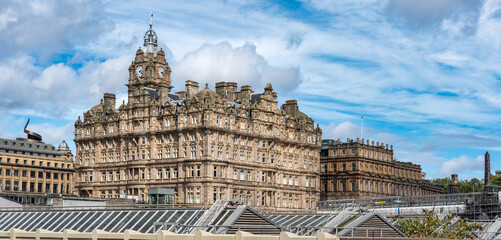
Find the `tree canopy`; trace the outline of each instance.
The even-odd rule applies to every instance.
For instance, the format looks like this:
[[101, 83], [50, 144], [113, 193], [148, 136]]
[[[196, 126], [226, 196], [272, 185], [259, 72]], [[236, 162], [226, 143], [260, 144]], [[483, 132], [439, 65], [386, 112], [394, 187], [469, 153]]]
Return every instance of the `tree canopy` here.
[[459, 218], [456, 213], [450, 213], [441, 219], [435, 212], [434, 210], [423, 210], [424, 217], [420, 218], [397, 218], [397, 227], [408, 236], [412, 238], [437, 238], [460, 239], [471, 239], [474, 237], [472, 232], [478, 230], [482, 230], [482, 226], [476, 223], [470, 223], [466, 220]]

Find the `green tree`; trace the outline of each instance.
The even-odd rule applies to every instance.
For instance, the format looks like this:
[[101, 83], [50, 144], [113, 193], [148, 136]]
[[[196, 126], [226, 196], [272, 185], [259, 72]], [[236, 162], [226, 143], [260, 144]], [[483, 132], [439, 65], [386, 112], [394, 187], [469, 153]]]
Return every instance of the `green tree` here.
[[491, 183], [492, 185], [496, 185], [501, 186], [501, 177], [496, 176], [492, 175], [491, 176]]
[[430, 181], [430, 182], [439, 183], [443, 185], [444, 187], [444, 193], [448, 193], [449, 186], [452, 182], [453, 181], [449, 178], [439, 178], [431, 180]]
[[[480, 192], [483, 191], [484, 185], [483, 181], [476, 178], [471, 178], [473, 179], [459, 181], [458, 184], [460, 189], [460, 193]], [[444, 185], [445, 194], [449, 192], [449, 185], [453, 183], [451, 179], [449, 178], [440, 178], [432, 180], [431, 181], [431, 182], [440, 183]], [[500, 182], [500, 187], [501, 185], [501, 176], [500, 179], [495, 181]]]
[[472, 232], [478, 230], [482, 230], [482, 226], [476, 223], [470, 223], [463, 219], [460, 219], [456, 224], [454, 219], [458, 218], [457, 213], [451, 213], [449, 214], [441, 220], [434, 210], [423, 210], [424, 217], [420, 218], [397, 218], [397, 227], [408, 236], [412, 238], [438, 238], [461, 239], [471, 239], [474, 237]]

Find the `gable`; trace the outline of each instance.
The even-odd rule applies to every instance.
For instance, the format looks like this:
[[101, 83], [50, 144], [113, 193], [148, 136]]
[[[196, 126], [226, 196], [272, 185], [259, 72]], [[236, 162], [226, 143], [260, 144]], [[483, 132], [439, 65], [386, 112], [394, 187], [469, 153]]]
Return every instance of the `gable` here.
[[266, 234], [279, 235], [281, 231], [279, 227], [275, 226], [272, 221], [245, 205], [241, 205], [236, 208], [233, 212], [223, 224], [223, 226], [231, 226], [229, 227], [222, 227], [218, 229], [217, 234], [233, 234], [240, 230], [254, 234]]
[[370, 237], [406, 237], [406, 235], [390, 224], [383, 218], [379, 214], [369, 213], [364, 215], [347, 225], [343, 230], [339, 232], [338, 236]]

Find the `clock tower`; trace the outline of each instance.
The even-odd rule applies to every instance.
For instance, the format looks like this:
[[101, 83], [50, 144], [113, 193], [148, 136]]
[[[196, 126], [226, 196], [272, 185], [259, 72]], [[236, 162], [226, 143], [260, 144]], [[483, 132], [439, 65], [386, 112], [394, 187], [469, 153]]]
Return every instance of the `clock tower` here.
[[136, 51], [136, 55], [134, 60], [129, 67], [129, 82], [127, 86], [129, 89], [129, 102], [137, 103], [143, 100], [140, 96], [139, 92], [145, 88], [150, 88], [158, 91], [166, 89], [169, 93], [172, 88], [171, 83], [171, 69], [165, 59], [165, 53], [162, 49], [158, 50], [158, 38], [150, 23], [149, 28], [144, 35], [144, 48], [140, 48]]

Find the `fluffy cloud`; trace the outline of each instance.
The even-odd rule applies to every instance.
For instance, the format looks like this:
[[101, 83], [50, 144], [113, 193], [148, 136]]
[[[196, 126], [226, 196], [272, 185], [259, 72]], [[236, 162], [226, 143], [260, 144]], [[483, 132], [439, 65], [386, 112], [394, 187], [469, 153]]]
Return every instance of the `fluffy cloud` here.
[[104, 92], [126, 92], [125, 85], [127, 82], [127, 69], [130, 58], [125, 56], [113, 59], [109, 59], [103, 62], [88, 62], [80, 69], [76, 70], [62, 63], [50, 65], [45, 68], [36, 66], [34, 58], [24, 55], [19, 57], [10, 59], [0, 64], [0, 70], [3, 74], [0, 77], [0, 108], [7, 112], [21, 114], [43, 116], [49, 117], [54, 116], [65, 118], [73, 118], [76, 116], [68, 116], [69, 111], [80, 104], [87, 105], [92, 103], [97, 104]]
[[53, 52], [60, 52], [64, 49], [69, 49], [77, 43], [81, 43], [93, 39], [104, 31], [109, 30], [113, 28], [113, 23], [106, 19], [103, 6], [100, 1], [95, 1], [87, 0], [77, 1], [36, 0], [28, 2], [20, 1], [11, 1], [3, 2], [0, 11], [0, 29], [2, 36], [0, 39], [0, 56], [11, 56], [19, 52], [36, 52], [40, 54], [45, 58], [49, 57]]
[[73, 121], [63, 126], [56, 126], [52, 124], [47, 123], [35, 124], [30, 124], [28, 129], [37, 133], [41, 135], [43, 142], [47, 143], [52, 144], [57, 147], [58, 147], [60, 143], [64, 140], [66, 141], [72, 150], [73, 154], [75, 151], [73, 141], [74, 135], [74, 126]]
[[329, 125], [321, 127], [323, 136], [321, 137], [324, 139], [341, 139], [341, 141], [345, 141], [348, 137], [349, 138], [353, 139], [357, 137], [361, 134], [360, 126], [354, 124], [348, 121], [335, 125], [337, 124], [333, 123], [330, 123]]
[[12, 110], [17, 109], [37, 109], [41, 112], [56, 112], [62, 108], [66, 107], [70, 104], [67, 100], [72, 94], [65, 90], [72, 88], [72, 83], [75, 77], [75, 71], [69, 67], [62, 64], [58, 64], [52, 65], [44, 69], [34, 65], [34, 58], [26, 56], [10, 59], [0, 65], [0, 71], [3, 73], [0, 77], [0, 108], [4, 108]]
[[444, 177], [449, 176], [454, 173], [459, 174], [463, 173], [467, 173], [472, 178], [471, 174], [477, 173], [476, 178], [483, 178], [477, 175], [482, 172], [484, 165], [484, 156], [480, 155], [473, 159], [465, 155], [461, 155], [460, 157], [454, 158], [448, 161], [444, 162], [440, 168], [439, 168], [435, 174], [435, 176], [439, 176]]
[[248, 84], [252, 85], [255, 91], [260, 91], [260, 88], [264, 88], [265, 84], [269, 82], [277, 89], [284, 91], [290, 91], [295, 89], [302, 81], [302, 77], [298, 67], [283, 68], [270, 65], [264, 57], [256, 53], [256, 48], [252, 43], [247, 43], [240, 47], [233, 48], [231, 44], [227, 42], [222, 42], [217, 44], [206, 44], [194, 51], [186, 54], [180, 61], [172, 67], [172, 73], [174, 84], [178, 89], [183, 86], [185, 80], [193, 80], [202, 84], [207, 83], [213, 84], [220, 81], [237, 82], [240, 86]]

